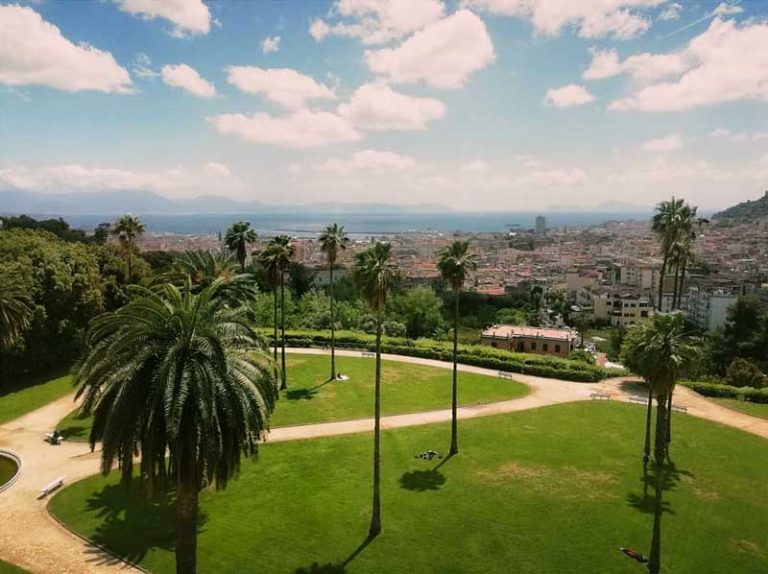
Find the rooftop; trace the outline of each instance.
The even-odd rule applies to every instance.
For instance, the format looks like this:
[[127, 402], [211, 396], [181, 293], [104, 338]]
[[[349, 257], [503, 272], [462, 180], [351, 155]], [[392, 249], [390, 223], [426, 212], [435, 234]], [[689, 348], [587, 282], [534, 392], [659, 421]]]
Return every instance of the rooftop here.
[[569, 329], [548, 328], [527, 326], [509, 325], [494, 325], [482, 332], [482, 336], [486, 337], [501, 338], [505, 339], [519, 337], [534, 337], [557, 340], [570, 341], [576, 339], [577, 335], [573, 330]]

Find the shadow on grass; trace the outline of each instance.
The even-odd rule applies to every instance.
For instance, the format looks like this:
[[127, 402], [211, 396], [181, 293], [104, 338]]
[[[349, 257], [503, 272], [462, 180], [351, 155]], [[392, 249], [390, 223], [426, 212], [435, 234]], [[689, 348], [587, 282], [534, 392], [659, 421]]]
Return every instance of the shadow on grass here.
[[[673, 462], [666, 463], [660, 476], [659, 470], [654, 463], [643, 463], [643, 475], [641, 478], [643, 485], [643, 494], [630, 493], [627, 497], [627, 503], [634, 508], [646, 514], [651, 514], [658, 510], [656, 507], [656, 497], [655, 493], [658, 487], [661, 491], [672, 491], [682, 479], [683, 476], [690, 477], [695, 476], [690, 471], [678, 469]], [[668, 503], [664, 503], [661, 509], [662, 513], [675, 514]], [[654, 493], [649, 493], [650, 489]]]
[[73, 425], [57, 429], [65, 439], [87, 441], [89, 437], [90, 430], [90, 426], [86, 424], [80, 425]]
[[293, 574], [345, 574], [347, 566], [373, 541], [374, 537], [368, 536], [355, 550], [340, 563], [332, 563], [320, 564], [316, 562], [307, 567], [297, 568]]
[[[176, 536], [176, 517], [175, 494], [171, 491], [149, 498], [143, 494], [139, 481], [134, 479], [129, 492], [122, 484], [108, 485], [87, 500], [87, 511], [94, 512], [101, 522], [91, 537], [94, 543], [108, 549], [113, 553], [134, 563], [140, 563], [150, 549], [157, 548], [171, 551], [175, 548]], [[105, 563], [114, 558], [92, 549], [92, 562]], [[201, 510], [198, 522], [198, 533], [207, 520], [207, 516]]]
[[439, 471], [435, 469], [429, 470], [417, 470], [404, 473], [400, 478], [400, 486], [405, 489], [418, 492], [433, 491], [439, 490], [446, 483], [446, 477]]
[[618, 385], [621, 391], [627, 393], [639, 396], [647, 400], [648, 388], [646, 384], [642, 382], [627, 380], [623, 380]]
[[285, 396], [288, 400], [311, 400], [318, 394], [318, 390], [324, 386], [336, 380], [335, 378], [331, 378], [320, 384], [308, 389], [291, 389], [286, 391]]
[[8, 375], [6, 380], [0, 386], [0, 400], [7, 395], [29, 388], [44, 385], [54, 380], [60, 378], [69, 374], [69, 367], [65, 366], [58, 366], [35, 373], [30, 374], [24, 373], [25, 374]]

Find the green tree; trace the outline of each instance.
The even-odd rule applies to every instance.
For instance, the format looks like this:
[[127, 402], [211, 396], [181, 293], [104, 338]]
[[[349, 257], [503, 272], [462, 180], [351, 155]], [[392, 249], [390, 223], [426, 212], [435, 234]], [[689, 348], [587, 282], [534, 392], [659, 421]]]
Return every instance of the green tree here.
[[443, 301], [430, 287], [415, 287], [404, 291], [391, 298], [387, 306], [388, 316], [392, 319], [405, 324], [408, 338], [430, 337], [444, 324], [443, 311]]
[[223, 489], [238, 472], [242, 458], [256, 453], [278, 393], [274, 365], [250, 326], [245, 307], [231, 308], [222, 296], [227, 282], [221, 278], [197, 293], [168, 284], [156, 290], [134, 286], [135, 296], [125, 307], [94, 319], [88, 335], [90, 349], [74, 371], [78, 397], [83, 395], [82, 413], [93, 413], [94, 419], [90, 440], [92, 446], [102, 441], [102, 471], [106, 476], [119, 461], [123, 485], [129, 486], [133, 476], [134, 456], [139, 455], [140, 476], [149, 494], [169, 483], [176, 489], [176, 572], [192, 574], [197, 570], [198, 495], [207, 483]]
[[765, 386], [766, 382], [766, 376], [759, 368], [743, 358], [735, 358], [726, 371], [726, 379], [730, 385], [738, 387], [746, 387], [761, 388]]
[[128, 214], [121, 217], [113, 223], [111, 231], [112, 235], [116, 236], [121, 247], [127, 264], [127, 283], [131, 283], [133, 279], [133, 259], [137, 251], [136, 243], [136, 239], [145, 232], [145, 226], [138, 217]]
[[331, 318], [330, 322], [331, 334], [331, 378], [336, 378], [335, 351], [335, 319], [334, 276], [334, 269], [337, 263], [339, 254], [346, 249], [350, 240], [344, 230], [344, 226], [340, 226], [336, 223], [326, 226], [319, 239], [321, 250], [324, 254], [329, 268], [329, 283], [331, 306]]
[[255, 231], [250, 228], [250, 222], [239, 221], [231, 225], [227, 230], [224, 239], [224, 244], [235, 256], [241, 268], [241, 272], [245, 273], [245, 266], [247, 255], [248, 246], [256, 241], [257, 235]]
[[8, 351], [15, 345], [29, 325], [32, 316], [31, 301], [27, 293], [18, 287], [4, 282], [0, 282], [0, 351]]
[[286, 352], [285, 341], [285, 321], [286, 317], [285, 302], [285, 284], [286, 274], [290, 266], [295, 254], [294, 246], [292, 245], [290, 237], [286, 235], [281, 235], [273, 238], [270, 242], [266, 251], [270, 254], [265, 256], [267, 261], [271, 260], [274, 267], [275, 278], [279, 282], [281, 303], [280, 310], [281, 369], [282, 367], [281, 391], [287, 388]]
[[278, 344], [278, 298], [277, 294], [281, 281], [279, 257], [279, 250], [274, 249], [271, 245], [258, 254], [258, 261], [264, 273], [264, 275], [272, 291], [273, 317], [272, 326], [273, 324], [273, 354], [275, 362], [277, 362]]
[[362, 295], [376, 319], [376, 343], [374, 409], [373, 493], [372, 516], [369, 532], [370, 539], [381, 533], [381, 454], [380, 450], [381, 436], [380, 416], [381, 412], [381, 349], [382, 325], [387, 297], [399, 279], [400, 274], [392, 259], [391, 244], [378, 242], [356, 255], [353, 270], [353, 277]]
[[658, 204], [654, 215], [651, 222], [651, 228], [660, 243], [661, 248], [662, 262], [659, 281], [657, 306], [659, 311], [662, 309], [663, 291], [665, 277], [669, 269], [671, 262], [673, 248], [678, 235], [684, 202], [682, 199], [676, 199], [673, 197], [668, 201], [663, 201]]
[[458, 361], [457, 357], [458, 349], [459, 310], [460, 293], [470, 273], [477, 269], [476, 258], [469, 251], [469, 241], [455, 240], [439, 252], [437, 265], [442, 277], [453, 289], [455, 297], [453, 324], [453, 366], [452, 389], [452, 419], [451, 442], [449, 454], [454, 455], [458, 453], [458, 428], [457, 413], [458, 391]]
[[692, 368], [699, 354], [698, 340], [686, 333], [682, 314], [656, 315], [652, 319], [630, 329], [626, 336], [622, 350], [622, 359], [627, 367], [644, 378], [648, 384], [649, 392], [644, 458], [648, 458], [650, 450], [650, 422], [652, 398], [657, 398], [657, 413], [654, 455], [657, 463], [661, 462], [666, 456], [671, 437], [670, 426], [671, 414], [668, 406], [678, 380]]

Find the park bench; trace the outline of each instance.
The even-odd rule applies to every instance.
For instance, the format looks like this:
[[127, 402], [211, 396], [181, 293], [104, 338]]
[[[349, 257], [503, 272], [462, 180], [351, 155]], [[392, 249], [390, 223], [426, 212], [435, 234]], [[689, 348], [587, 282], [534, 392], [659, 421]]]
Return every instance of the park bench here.
[[498, 377], [504, 379], [511, 379], [513, 378], [513, 374], [509, 372], [502, 371], [498, 371]]
[[594, 392], [590, 394], [590, 398], [593, 400], [609, 400], [611, 399], [611, 395], [606, 393], [600, 392]]
[[375, 352], [369, 351], [362, 351], [361, 354], [362, 357], [367, 358], [373, 358], [376, 356]]
[[672, 406], [672, 410], [674, 410], [678, 412], [687, 413], [688, 408], [687, 407], [687, 406], [682, 405], [673, 403]]
[[61, 476], [41, 488], [38, 498], [43, 498], [49, 494], [53, 491], [59, 488], [63, 485], [66, 476]]
[[46, 433], [45, 436], [45, 440], [51, 444], [52, 445], [56, 445], [60, 444], [63, 440], [63, 436], [59, 435], [55, 435], [54, 433]]
[[647, 398], [642, 397], [637, 395], [630, 395], [629, 400], [630, 403], [641, 404], [647, 404]]

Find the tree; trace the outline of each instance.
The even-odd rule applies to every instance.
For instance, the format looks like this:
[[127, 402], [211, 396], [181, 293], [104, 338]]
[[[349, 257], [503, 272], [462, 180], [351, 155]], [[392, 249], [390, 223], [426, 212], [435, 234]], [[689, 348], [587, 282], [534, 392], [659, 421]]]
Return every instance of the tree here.
[[248, 246], [256, 241], [257, 235], [255, 231], [250, 228], [250, 222], [239, 221], [231, 225], [227, 230], [224, 239], [224, 244], [235, 256], [241, 268], [241, 272], [245, 273], [245, 266]]
[[740, 387], [745, 387], [762, 388], [766, 383], [766, 376], [757, 366], [742, 358], [735, 358], [727, 369], [726, 378], [730, 385]]
[[336, 378], [335, 353], [335, 311], [334, 288], [334, 269], [340, 252], [345, 250], [350, 240], [344, 230], [344, 226], [339, 226], [336, 222], [325, 228], [319, 239], [321, 250], [324, 254], [328, 263], [329, 271], [329, 282], [331, 306], [331, 378]]
[[660, 312], [662, 309], [663, 291], [664, 279], [671, 262], [672, 251], [680, 226], [681, 213], [684, 203], [683, 199], [675, 199], [674, 197], [669, 201], [663, 201], [658, 204], [651, 223], [652, 230], [661, 244], [662, 264], [660, 271], [657, 306]]
[[406, 328], [407, 336], [411, 338], [430, 337], [443, 326], [444, 321], [443, 314], [443, 301], [430, 287], [414, 287], [396, 295], [389, 302], [387, 306], [388, 315], [393, 319], [404, 324]]
[[281, 391], [287, 388], [286, 352], [285, 341], [285, 277], [295, 254], [294, 246], [291, 243], [290, 237], [286, 235], [281, 235], [273, 238], [270, 242], [267, 249], [271, 253], [270, 257], [274, 259], [276, 278], [279, 282], [280, 287], [281, 301], [280, 327], [281, 335], [281, 360], [282, 376]]
[[127, 488], [133, 477], [134, 456], [139, 455], [140, 478], [149, 494], [172, 483], [176, 490], [176, 572], [194, 574], [197, 568], [197, 530], [199, 493], [206, 484], [222, 488], [238, 473], [242, 458], [256, 454], [278, 391], [272, 362], [251, 326], [244, 307], [231, 308], [223, 296], [227, 281], [220, 278], [197, 293], [168, 284], [156, 290], [133, 286], [134, 298], [120, 310], [104, 314], [94, 320], [88, 334], [89, 350], [74, 371], [78, 397], [83, 396], [82, 412], [95, 416], [90, 436], [91, 447], [102, 441], [102, 473], [106, 476], [119, 461], [122, 481]]
[[133, 276], [133, 258], [136, 252], [136, 239], [145, 232], [145, 227], [138, 217], [129, 214], [121, 217], [113, 223], [111, 231], [112, 235], [116, 236], [121, 247], [127, 264], [127, 283], [131, 283]]
[[21, 337], [23, 332], [28, 328], [32, 315], [31, 300], [26, 292], [16, 286], [2, 282], [0, 286], [0, 350], [7, 351], [11, 349]]
[[381, 437], [380, 415], [381, 407], [381, 348], [382, 326], [387, 297], [399, 278], [399, 272], [392, 260], [391, 244], [378, 242], [356, 255], [353, 270], [353, 277], [363, 297], [376, 318], [376, 343], [374, 409], [373, 493], [372, 516], [368, 537], [376, 537], [381, 531], [381, 506], [380, 489], [381, 477], [380, 473], [381, 461], [380, 445]]
[[477, 269], [476, 258], [469, 251], [469, 241], [455, 240], [438, 253], [437, 266], [443, 278], [453, 289], [455, 297], [453, 328], [453, 366], [452, 389], [452, 419], [451, 442], [449, 454], [453, 455], [458, 454], [458, 425], [457, 418], [458, 386], [458, 369], [457, 365], [459, 313], [460, 292], [469, 274]]
[[280, 255], [279, 250], [270, 245], [269, 247], [258, 254], [258, 261], [262, 268], [267, 281], [272, 289], [273, 317], [273, 354], [275, 362], [277, 362], [278, 338], [278, 302], [277, 292], [281, 282], [280, 269]]
[[671, 435], [669, 404], [677, 382], [685, 373], [691, 369], [699, 353], [698, 340], [686, 333], [683, 316], [679, 314], [657, 315], [638, 326], [633, 327], [626, 336], [622, 350], [622, 359], [627, 367], [645, 378], [649, 387], [649, 400], [646, 421], [646, 435], [644, 458], [648, 459], [650, 448], [650, 423], [652, 399], [655, 396], [657, 403], [657, 418], [654, 454], [657, 464], [665, 458]]

